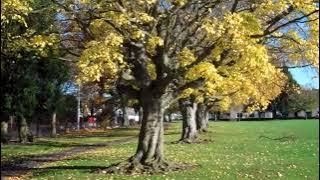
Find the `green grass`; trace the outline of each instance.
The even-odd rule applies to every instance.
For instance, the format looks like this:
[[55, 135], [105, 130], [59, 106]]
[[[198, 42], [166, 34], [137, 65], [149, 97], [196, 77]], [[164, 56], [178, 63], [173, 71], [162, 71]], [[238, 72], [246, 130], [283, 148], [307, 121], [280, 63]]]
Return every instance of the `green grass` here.
[[103, 131], [94, 132], [78, 133], [67, 134], [56, 138], [36, 138], [34, 143], [24, 144], [13, 144], [3, 145], [1, 148], [1, 161], [7, 161], [13, 160], [18, 158], [22, 158], [31, 155], [42, 155], [64, 151], [65, 151], [74, 147], [91, 145], [100, 143], [104, 143], [115, 140], [131, 136], [134, 136], [138, 134], [138, 129], [122, 129], [115, 129]]
[[[126, 159], [135, 152], [136, 145], [136, 141], [129, 144], [103, 148], [75, 156], [71, 159], [48, 164], [41, 170], [34, 171], [32, 179], [191, 179], [280, 179], [288, 179], [292, 180], [309, 179], [318, 179], [319, 174], [318, 167], [319, 163], [318, 154], [319, 150], [318, 139], [318, 121], [312, 120], [307, 121], [301, 120], [293, 120], [289, 121], [240, 122], [216, 122], [210, 123], [210, 132], [200, 137], [203, 139], [209, 139], [214, 140], [209, 142], [201, 144], [170, 144], [175, 141], [180, 137], [180, 123], [173, 123], [168, 131], [166, 131], [165, 154], [167, 159], [172, 162], [183, 162], [201, 165], [191, 170], [154, 175], [133, 175], [129, 176], [121, 175], [108, 175], [89, 173], [92, 169], [109, 165]], [[259, 137], [264, 136], [275, 138], [290, 135], [294, 136], [295, 140], [283, 142]]]

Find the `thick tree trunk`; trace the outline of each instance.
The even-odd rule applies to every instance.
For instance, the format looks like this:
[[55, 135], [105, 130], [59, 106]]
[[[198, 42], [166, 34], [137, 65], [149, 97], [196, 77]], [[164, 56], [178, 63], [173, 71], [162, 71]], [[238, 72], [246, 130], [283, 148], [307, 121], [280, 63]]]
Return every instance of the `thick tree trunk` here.
[[1, 124], [1, 143], [5, 143], [4, 144], [8, 143], [9, 139], [8, 134], [8, 122], [6, 121], [2, 121]]
[[141, 104], [143, 108], [143, 114], [138, 143], [138, 146], [135, 154], [129, 160], [109, 167], [106, 171], [107, 173], [122, 172], [129, 173], [147, 171], [155, 172], [167, 171], [169, 166], [164, 160], [163, 147], [163, 138], [164, 130], [163, 125], [164, 113], [164, 109], [163, 102], [161, 98], [155, 98], [150, 95], [145, 95], [141, 100]]
[[151, 163], [155, 163], [159, 162], [163, 160], [163, 116], [164, 110], [162, 106], [161, 100], [157, 99], [147, 99], [143, 104], [143, 115], [142, 124], [139, 136], [139, 141], [137, 150], [134, 158], [144, 164]]
[[28, 127], [27, 123], [26, 118], [22, 116], [23, 117], [19, 117], [19, 125], [18, 129], [19, 137], [19, 142], [22, 143], [26, 143], [28, 140]]
[[208, 121], [209, 115], [207, 108], [203, 103], [199, 103], [197, 108], [196, 115], [197, 128], [198, 132], [207, 132], [208, 125]]
[[193, 102], [187, 101], [181, 101], [179, 102], [179, 106], [182, 116], [183, 120], [182, 131], [182, 135], [180, 141], [190, 143], [194, 141], [197, 137], [198, 133], [197, 135], [196, 116], [196, 114], [197, 104]]
[[51, 129], [51, 137], [56, 137], [56, 112], [53, 112], [52, 114]]

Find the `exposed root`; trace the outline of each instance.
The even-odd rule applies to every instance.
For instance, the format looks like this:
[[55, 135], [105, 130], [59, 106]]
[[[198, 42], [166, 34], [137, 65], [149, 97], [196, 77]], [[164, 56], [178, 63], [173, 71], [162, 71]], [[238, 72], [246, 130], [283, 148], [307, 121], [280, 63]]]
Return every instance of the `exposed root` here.
[[192, 138], [183, 138], [185, 139], [181, 139], [175, 143], [178, 144], [191, 144], [195, 142], [196, 142], [196, 138], [190, 139]]
[[170, 164], [164, 161], [160, 160], [160, 161], [156, 160], [151, 162], [143, 163], [137, 161], [132, 158], [129, 159], [129, 160], [115, 164], [114, 164], [110, 166], [105, 169], [99, 169], [93, 172], [99, 173], [110, 174], [152, 174], [168, 172], [182, 170], [187, 169], [194, 166], [192, 166], [187, 164]]
[[258, 138], [264, 138], [272, 140], [283, 141], [281, 142], [288, 141], [293, 141], [297, 138], [295, 136], [291, 135], [289, 136], [285, 136], [277, 138], [272, 138], [265, 136], [261, 136]]
[[214, 142], [214, 140], [210, 139], [199, 139], [194, 143], [202, 144]]
[[175, 141], [171, 143], [173, 144], [200, 144], [214, 142], [214, 140], [210, 139], [204, 139], [198, 138], [196, 139], [180, 139], [179, 141]]
[[198, 133], [201, 133], [199, 134], [203, 133], [207, 133], [209, 131], [206, 129], [198, 129]]

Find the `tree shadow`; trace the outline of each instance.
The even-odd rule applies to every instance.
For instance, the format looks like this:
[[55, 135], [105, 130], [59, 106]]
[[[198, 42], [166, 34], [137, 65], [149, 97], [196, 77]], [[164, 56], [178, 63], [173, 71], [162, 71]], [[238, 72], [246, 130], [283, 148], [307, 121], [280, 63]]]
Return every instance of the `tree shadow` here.
[[[34, 177], [35, 177], [47, 174], [48, 173], [53, 170], [62, 170], [60, 171], [67, 170], [82, 170], [86, 172], [93, 172], [94, 170], [103, 169], [107, 167], [108, 166], [55, 166], [39, 168], [18, 167], [13, 166], [12, 167], [10, 167], [14, 169], [5, 169], [1, 168], [1, 175], [4, 176], [15, 176], [24, 174], [27, 171], [34, 171], [36, 172]], [[13, 170], [15, 171], [12, 171]]]
[[[80, 152], [87, 151], [91, 149], [93, 149], [97, 147], [105, 147], [110, 146], [124, 142], [129, 142], [137, 137], [133, 135], [133, 137], [111, 141], [105, 143], [89, 145], [81, 145], [72, 146], [74, 145], [68, 146], [73, 147], [73, 148], [66, 151], [61, 151], [53, 153], [48, 154], [32, 155], [28, 155], [20, 156], [22, 155], [14, 156], [13, 156], [4, 161], [1, 161], [1, 171], [25, 171], [30, 169], [30, 167], [34, 167], [34, 165], [41, 164], [43, 163], [56, 161], [62, 159], [66, 159], [66, 155], [68, 158], [68, 156], [73, 157], [70, 155], [76, 154]], [[43, 145], [51, 147], [59, 147], [61, 146], [66, 147], [65, 144], [60, 144], [56, 142], [43, 142]]]
[[52, 167], [36, 168], [32, 168], [35, 170], [90, 170], [90, 172], [93, 170], [98, 169], [102, 169], [108, 167], [106, 166], [50, 166]]
[[134, 136], [138, 134], [139, 133], [139, 129], [137, 128], [117, 128], [109, 131], [101, 132], [90, 132], [87, 134], [74, 133], [66, 134], [60, 136], [57, 138], [71, 138], [69, 139], [76, 138], [93, 137], [119, 137]]

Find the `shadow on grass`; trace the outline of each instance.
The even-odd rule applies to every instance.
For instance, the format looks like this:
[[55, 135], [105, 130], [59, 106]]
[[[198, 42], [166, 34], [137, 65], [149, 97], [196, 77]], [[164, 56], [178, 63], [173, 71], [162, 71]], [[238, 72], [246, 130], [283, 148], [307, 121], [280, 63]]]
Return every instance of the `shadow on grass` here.
[[[42, 164], [48, 162], [59, 161], [57, 160], [65, 159], [68, 157], [72, 157], [72, 155], [76, 154], [93, 149], [97, 147], [105, 147], [123, 143], [124, 142], [129, 142], [137, 138], [137, 137], [133, 136], [125, 139], [114, 140], [114, 141], [104, 143], [89, 145], [81, 145], [71, 146], [69, 147], [74, 147], [68, 150], [56, 152], [57, 153], [47, 154], [35, 155], [13, 156], [8, 159], [9, 160], [1, 161], [1, 171], [13, 172], [18, 170], [19, 171], [25, 171]], [[52, 146], [59, 147], [59, 143], [55, 142], [44, 142], [43, 144], [48, 147]], [[62, 147], [66, 147], [64, 143]]]
[[113, 129], [109, 131], [101, 132], [89, 132], [88, 134], [74, 133], [67, 134], [59, 136], [58, 138], [70, 138], [70, 139], [74, 138], [97, 137], [121, 137], [134, 136], [138, 134], [139, 133], [139, 129], [137, 128], [116, 128], [118, 129]]
[[[93, 143], [82, 143], [64, 142], [46, 141], [39, 141], [37, 142], [25, 144], [12, 144], [16, 146], [22, 145], [25, 146], [44, 146], [49, 148], [51, 147], [60, 148], [64, 148], [81, 147], [101, 147], [110, 142], [112, 141], [99, 142], [98, 144], [97, 142]], [[130, 137], [134, 137], [132, 136], [127, 136]]]
[[47, 170], [90, 170], [91, 173], [92, 171], [93, 170], [106, 168], [108, 166], [52, 166], [50, 167], [39, 168], [35, 168], [33, 169], [42, 171]]
[[107, 167], [108, 166], [55, 166], [40, 168], [36, 168], [18, 167], [14, 167], [14, 166], [10, 168], [14, 168], [14, 171], [7, 171], [7, 169], [5, 169], [1, 168], [1, 175], [4, 176], [15, 176], [24, 174], [27, 171], [32, 171], [34, 172], [34, 176], [32, 177], [35, 177], [49, 174], [52, 171], [58, 170], [62, 171], [67, 170], [81, 170], [89, 173], [99, 169], [103, 169]]
[[91, 173], [99, 169], [104, 169], [108, 166], [50, 166], [52, 167], [37, 168], [31, 169], [33, 172], [33, 178], [39, 178], [42, 176], [46, 176], [49, 174], [50, 174], [54, 173], [55, 175], [59, 173], [63, 174], [64, 172], [63, 171], [69, 170], [73, 170], [80, 171], [83, 173]]

